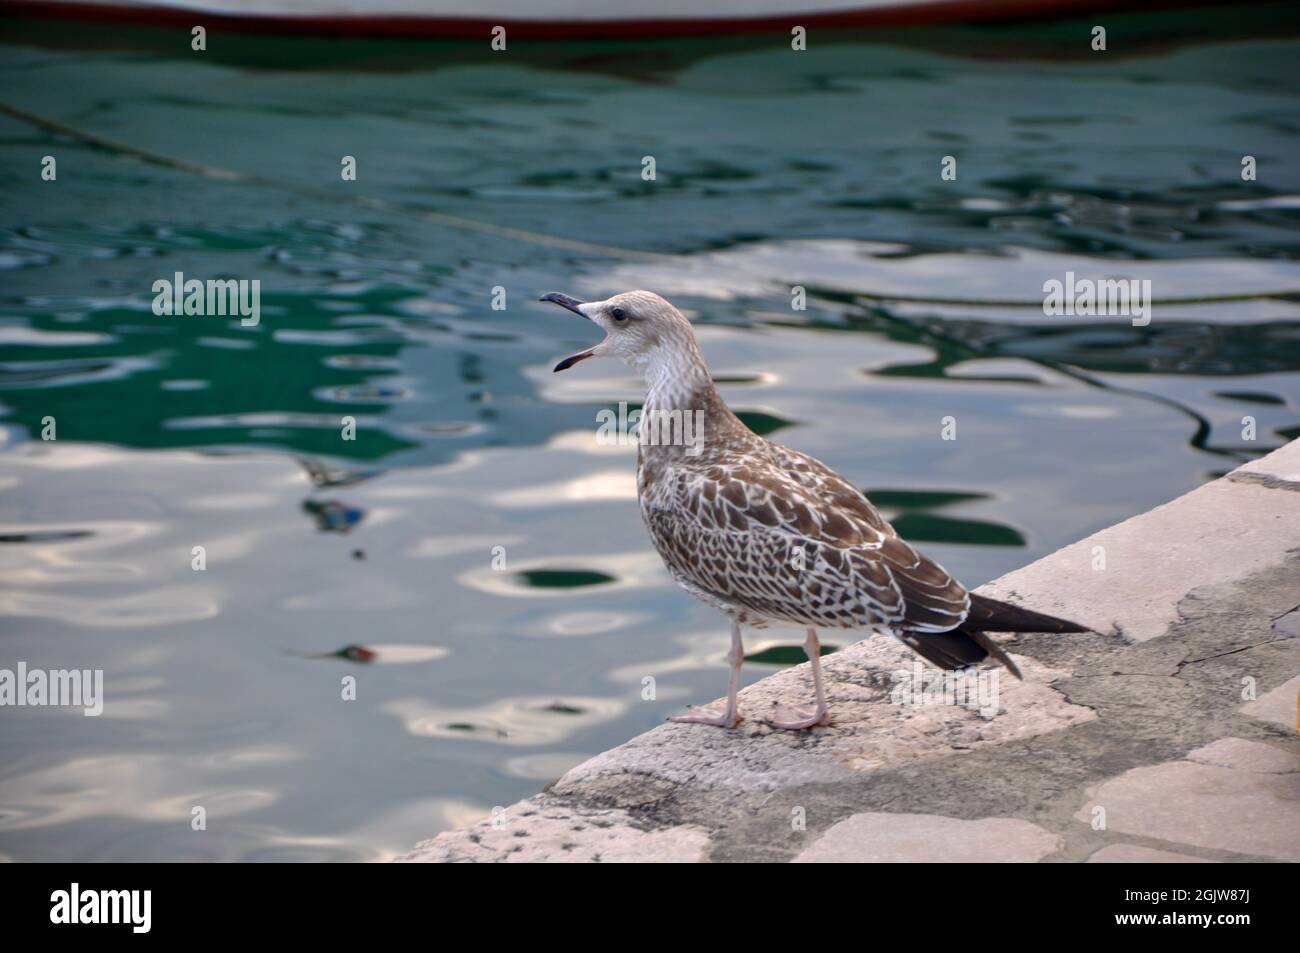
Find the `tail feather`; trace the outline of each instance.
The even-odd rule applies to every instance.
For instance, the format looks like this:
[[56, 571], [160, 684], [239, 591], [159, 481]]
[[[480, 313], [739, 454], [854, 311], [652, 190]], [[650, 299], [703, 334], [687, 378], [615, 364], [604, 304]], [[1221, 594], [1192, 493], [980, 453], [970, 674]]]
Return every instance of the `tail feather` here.
[[982, 632], [978, 631], [969, 632], [971, 638], [990, 655], [998, 661], [1018, 679], [1023, 681], [1023, 676], [1018, 667], [1001, 647], [998, 643]]
[[1069, 621], [972, 593], [970, 612], [961, 627], [965, 630], [1044, 633], [1065, 633], [1090, 631], [1085, 627]]
[[1086, 632], [1087, 628], [1075, 623], [971, 593], [971, 611], [958, 628], [942, 633], [905, 633], [902, 637], [903, 642], [933, 664], [945, 670], [954, 670], [977, 664], [991, 656], [1004, 666], [1019, 679], [1023, 677], [1017, 666], [997, 642], [987, 635], [986, 631], [1045, 633]]
[[988, 650], [961, 628], [947, 632], [939, 633], [905, 633], [901, 640], [912, 649], [933, 664], [945, 670], [953, 670], [976, 664], [988, 657]]

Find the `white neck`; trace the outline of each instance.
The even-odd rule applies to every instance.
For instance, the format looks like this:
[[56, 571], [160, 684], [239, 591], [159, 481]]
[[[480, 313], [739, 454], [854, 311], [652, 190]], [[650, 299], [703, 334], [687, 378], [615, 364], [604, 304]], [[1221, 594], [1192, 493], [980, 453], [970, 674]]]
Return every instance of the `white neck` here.
[[660, 411], [701, 409], [701, 402], [707, 398], [714, 389], [710, 373], [694, 341], [671, 341], [672, 346], [660, 345], [644, 369], [647, 388], [646, 408]]

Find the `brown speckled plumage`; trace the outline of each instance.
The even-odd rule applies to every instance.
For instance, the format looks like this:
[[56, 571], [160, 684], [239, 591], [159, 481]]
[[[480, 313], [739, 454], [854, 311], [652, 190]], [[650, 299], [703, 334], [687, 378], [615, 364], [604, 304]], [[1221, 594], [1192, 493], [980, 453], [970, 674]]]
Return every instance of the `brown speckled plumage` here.
[[[588, 357], [613, 356], [645, 371], [648, 388], [641, 427], [661, 436], [667, 432], [690, 438], [666, 442], [641, 440], [638, 450], [637, 492], [645, 526], [673, 578], [687, 591], [728, 615], [733, 621], [732, 681], [727, 712], [707, 723], [735, 724], [735, 675], [740, 665], [740, 625], [790, 624], [809, 628], [807, 647], [818, 688], [818, 712], [780, 727], [805, 727], [826, 723], [815, 628], [871, 628], [889, 631], [930, 661], [945, 668], [959, 668], [992, 655], [1018, 676], [1016, 666], [984, 631], [1081, 632], [1078, 625], [971, 594], [941, 566], [909, 546], [857, 488], [817, 459], [759, 437], [729, 410], [716, 390], [686, 318], [659, 296], [638, 291], [587, 304], [557, 293], [545, 296], [606, 328], [602, 344], [560, 362], [558, 371]], [[697, 428], [668, 430], [661, 423], [680, 420], [683, 414], [699, 421]]]
[[887, 626], [900, 632], [941, 632], [959, 626], [971, 608], [968, 593], [943, 568], [905, 543], [858, 489], [817, 460], [754, 434], [724, 406], [711, 384], [691, 402], [704, 412], [704, 426], [697, 455], [680, 446], [640, 445], [638, 457], [638, 492], [643, 518], [653, 542], [675, 579], [688, 591], [744, 623], [759, 626], [774, 622], [816, 627], [855, 628]]

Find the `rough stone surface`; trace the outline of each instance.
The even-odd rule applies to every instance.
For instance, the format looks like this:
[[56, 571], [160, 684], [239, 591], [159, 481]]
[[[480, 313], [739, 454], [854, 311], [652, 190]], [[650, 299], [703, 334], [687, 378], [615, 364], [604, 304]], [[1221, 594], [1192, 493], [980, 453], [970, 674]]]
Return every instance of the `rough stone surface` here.
[[[1130, 641], [1145, 641], [1164, 635], [1183, 598], [1194, 589], [1243, 580], [1276, 564], [1279, 557], [1300, 545], [1300, 499], [1261, 482], [1234, 479], [1235, 474], [1205, 486], [1155, 510], [1106, 529], [990, 584], [989, 594], [1011, 597], [1034, 594], [1034, 607], [1046, 611], [1071, 611], [1078, 621], [1100, 632], [1116, 631]], [[1099, 555], [1105, 560], [1105, 570], [1092, 569]]]
[[403, 860], [947, 860], [1081, 862], [1300, 860], [1300, 737], [1296, 730], [1300, 643], [1287, 619], [1300, 608], [1300, 446], [1297, 441], [1163, 506], [1114, 526], [994, 582], [980, 591], [1090, 624], [1096, 631], [1076, 634], [1007, 636], [1001, 640], [1025, 673], [1024, 683], [1001, 677], [994, 706], [896, 704], [895, 690], [914, 659], [892, 640], [878, 638], [851, 646], [823, 660], [835, 723], [802, 733], [773, 732], [764, 722], [777, 701], [803, 703], [811, 691], [806, 664], [752, 684], [740, 696], [747, 719], [737, 731], [668, 723], [575, 767], [544, 792], [510, 808], [497, 828], [489, 821], [437, 835]]
[[1234, 738], [1225, 738], [1190, 753], [1187, 760], [1203, 764], [1258, 773], [1285, 774], [1300, 771], [1300, 756], [1295, 752], [1265, 744]]
[[794, 859], [796, 863], [913, 862], [980, 862], [995, 857], [1000, 862], [1034, 862], [1061, 849], [1062, 838], [1026, 821], [1009, 818], [988, 818], [977, 820], [963, 820], [937, 815], [919, 815], [884, 813], [861, 813], [836, 823], [818, 840]]
[[1101, 849], [1087, 859], [1087, 863], [1213, 863], [1217, 861], [1185, 854], [1181, 854], [1133, 845], [1124, 845], [1116, 844]]
[[878, 638], [854, 644], [822, 660], [835, 723], [808, 735], [771, 729], [763, 720], [780, 703], [812, 695], [808, 666], [791, 668], [750, 686], [741, 696], [746, 720], [736, 732], [719, 731], [710, 726], [665, 724], [572, 769], [551, 790], [556, 794], [593, 787], [608, 778], [640, 773], [669, 781], [716, 789], [773, 791], [812, 781], [853, 780], [864, 770], [880, 769], [1029, 738], [1093, 720], [1096, 714], [1086, 706], [1072, 705], [1048, 684], [1060, 674], [1027, 657], [1019, 659], [1026, 681], [989, 671], [997, 679], [999, 715], [985, 718], [978, 709], [943, 705], [898, 705], [891, 700], [897, 673], [915, 674], [914, 655], [894, 639]]
[[698, 862], [704, 858], [709, 842], [708, 833], [683, 825], [653, 831], [635, 823], [626, 812], [614, 810], [583, 812], [558, 810], [529, 799], [497, 816], [456, 832], [464, 835], [438, 844], [436, 839], [418, 844], [411, 853], [396, 858], [396, 862]]
[[1241, 712], [1249, 717], [1270, 722], [1284, 728], [1293, 728], [1300, 732], [1300, 675], [1296, 675], [1281, 685], [1242, 707]]
[[1133, 769], [1091, 791], [1088, 804], [1075, 816], [1082, 821], [1092, 821], [1097, 807], [1104, 809], [1107, 829], [1183, 844], [1300, 862], [1300, 757], [1295, 752], [1234, 738], [1224, 739], [1194, 752], [1186, 760]]

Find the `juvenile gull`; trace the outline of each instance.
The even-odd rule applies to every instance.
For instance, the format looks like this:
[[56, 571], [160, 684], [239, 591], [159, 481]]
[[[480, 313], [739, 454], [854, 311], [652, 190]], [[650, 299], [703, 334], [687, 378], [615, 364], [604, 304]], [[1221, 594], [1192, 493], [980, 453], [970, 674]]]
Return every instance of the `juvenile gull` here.
[[641, 512], [652, 541], [676, 582], [696, 597], [722, 611], [731, 620], [730, 681], [724, 710], [701, 709], [671, 720], [733, 727], [741, 720], [736, 699], [743, 656], [742, 627], [786, 623], [806, 628], [805, 652], [811, 664], [815, 701], [813, 707], [777, 711], [772, 726], [792, 731], [830, 723], [816, 628], [871, 628], [889, 631], [929, 662], [950, 671], [993, 657], [1019, 678], [1018, 668], [986, 632], [1082, 632], [1080, 625], [967, 592], [946, 570], [908, 545], [857, 488], [816, 459], [759, 437], [731, 412], [718, 394], [687, 319], [665, 299], [647, 291], [633, 291], [588, 304], [557, 292], [542, 297], [594, 322], [606, 332], [600, 344], [559, 361], [557, 373], [591, 357], [615, 357], [644, 372], [648, 388], [640, 425], [637, 482]]

